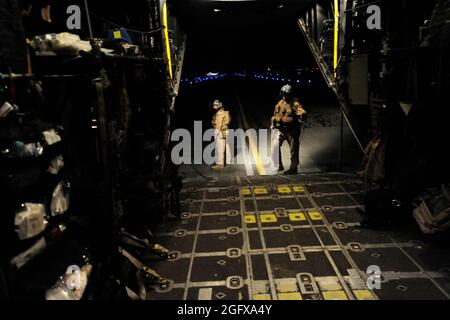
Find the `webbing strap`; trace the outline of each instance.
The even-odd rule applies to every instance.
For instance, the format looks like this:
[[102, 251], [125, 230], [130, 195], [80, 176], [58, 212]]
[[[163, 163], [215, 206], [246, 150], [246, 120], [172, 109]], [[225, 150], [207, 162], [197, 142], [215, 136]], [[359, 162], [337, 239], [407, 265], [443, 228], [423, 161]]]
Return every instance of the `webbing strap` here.
[[135, 240], [126, 236], [122, 236], [121, 239], [121, 241], [129, 245], [145, 249], [149, 247], [147, 245], [142, 243], [141, 241]]
[[137, 294], [130, 289], [126, 287], [126, 289], [127, 293], [131, 300], [132, 299], [136, 299], [136, 297], [139, 297], [139, 299], [144, 300], [146, 299], [146, 290], [145, 285], [140, 272], [143, 268], [144, 264], [137, 259], [124, 249], [120, 247], [118, 249], [120, 253], [130, 261], [138, 270], [136, 274], [136, 278], [139, 290], [139, 294]]
[[120, 247], [118, 249], [120, 253], [128, 259], [136, 268], [140, 270], [143, 269], [144, 265], [144, 264], [137, 259], [124, 249]]

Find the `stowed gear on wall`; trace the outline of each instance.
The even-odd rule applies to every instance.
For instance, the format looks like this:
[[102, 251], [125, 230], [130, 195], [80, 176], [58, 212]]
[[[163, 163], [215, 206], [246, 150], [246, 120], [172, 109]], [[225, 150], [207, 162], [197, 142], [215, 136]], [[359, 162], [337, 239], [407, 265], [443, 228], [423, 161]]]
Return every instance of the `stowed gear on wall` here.
[[[178, 24], [171, 32], [176, 38], [168, 40], [161, 21], [161, 1], [144, 1], [140, 2], [149, 13], [143, 21], [133, 21], [132, 31], [108, 20], [95, 18], [92, 22], [94, 33], [106, 39], [89, 42], [80, 37], [67, 34], [38, 35], [29, 49], [34, 74], [2, 74], [0, 116], [0, 183], [6, 199], [1, 207], [9, 214], [2, 215], [2, 235], [9, 240], [2, 242], [7, 253], [1, 261], [1, 292], [8, 298], [22, 299], [27, 298], [65, 299], [72, 300], [96, 298], [133, 298], [134, 283], [138, 279], [138, 297], [147, 298], [142, 292], [155, 287], [161, 290], [170, 283], [146, 264], [139, 262], [147, 252], [161, 259], [170, 259], [169, 250], [152, 241], [151, 229], [169, 213], [179, 217], [180, 211], [178, 195], [181, 185], [176, 169], [169, 162], [171, 124], [174, 113], [174, 102], [180, 76], [182, 56]], [[110, 6], [108, 18], [116, 22], [133, 7], [119, 12]], [[47, 45], [56, 39], [66, 39], [60, 43], [64, 50], [53, 50]], [[107, 39], [108, 35], [115, 34], [112, 29], [121, 31], [120, 39]], [[174, 76], [169, 78], [169, 60], [173, 61]], [[124, 43], [122, 34], [128, 35], [128, 42]], [[73, 282], [81, 284], [82, 288], [73, 287]], [[171, 50], [165, 50], [164, 42], [169, 44]], [[175, 17], [169, 17], [169, 25]], [[17, 68], [15, 72], [26, 72]]]

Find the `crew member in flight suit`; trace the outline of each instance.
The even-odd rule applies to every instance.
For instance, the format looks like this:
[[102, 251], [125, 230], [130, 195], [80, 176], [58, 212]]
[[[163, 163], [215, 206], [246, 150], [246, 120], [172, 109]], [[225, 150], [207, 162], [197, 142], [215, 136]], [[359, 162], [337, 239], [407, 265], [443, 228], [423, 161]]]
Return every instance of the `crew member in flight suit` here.
[[291, 164], [289, 170], [285, 171], [284, 174], [295, 174], [298, 172], [299, 158], [299, 147], [302, 121], [306, 119], [307, 114], [303, 107], [300, 103], [298, 99], [293, 97], [292, 92], [292, 88], [290, 85], [286, 85], [281, 88], [280, 95], [282, 99], [281, 99], [275, 107], [274, 114], [272, 118], [272, 129], [275, 129], [275, 139], [279, 139], [275, 145], [272, 154], [273, 160], [276, 155], [275, 153], [278, 152], [278, 159], [274, 161], [274, 165], [278, 165], [278, 171], [280, 172], [284, 170], [281, 154], [281, 145], [287, 140], [290, 146]]
[[226, 143], [228, 126], [229, 126], [231, 119], [229, 111], [225, 110], [221, 101], [215, 100], [213, 103], [213, 107], [216, 112], [213, 117], [212, 124], [215, 130], [216, 152], [216, 156], [217, 162], [212, 168], [216, 170], [224, 169], [225, 165]]

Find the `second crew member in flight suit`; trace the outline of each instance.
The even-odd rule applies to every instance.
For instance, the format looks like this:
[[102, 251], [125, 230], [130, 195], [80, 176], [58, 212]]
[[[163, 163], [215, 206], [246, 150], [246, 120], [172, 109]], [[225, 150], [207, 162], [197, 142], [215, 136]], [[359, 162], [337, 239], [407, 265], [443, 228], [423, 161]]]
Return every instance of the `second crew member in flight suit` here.
[[285, 171], [284, 174], [296, 174], [298, 171], [298, 166], [300, 162], [299, 157], [299, 147], [302, 121], [306, 118], [306, 112], [303, 108], [298, 99], [293, 97], [292, 92], [292, 87], [289, 85], [284, 85], [281, 90], [280, 95], [282, 98], [275, 107], [274, 114], [272, 118], [272, 129], [278, 129], [278, 142], [275, 147], [277, 149], [272, 152], [278, 152], [279, 159], [273, 163], [278, 165], [278, 171], [283, 171], [284, 169], [282, 162], [281, 149], [282, 144], [287, 140], [290, 146], [291, 162], [289, 170]]
[[213, 107], [216, 112], [213, 117], [212, 124], [215, 130], [216, 152], [216, 156], [217, 162], [212, 168], [216, 170], [224, 169], [225, 165], [225, 161], [227, 132], [231, 119], [229, 112], [223, 108], [223, 103], [216, 99], [213, 103]]

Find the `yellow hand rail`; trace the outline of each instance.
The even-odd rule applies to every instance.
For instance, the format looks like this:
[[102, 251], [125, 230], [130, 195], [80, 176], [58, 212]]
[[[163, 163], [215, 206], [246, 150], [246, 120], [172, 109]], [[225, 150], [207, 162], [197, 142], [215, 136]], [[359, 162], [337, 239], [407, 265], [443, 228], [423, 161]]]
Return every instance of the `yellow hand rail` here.
[[339, 0], [334, 0], [334, 49], [333, 64], [334, 76], [336, 79], [337, 73], [338, 60], [339, 48]]
[[165, 2], [163, 6], [163, 19], [164, 33], [165, 43], [167, 58], [169, 73], [171, 79], [173, 79], [172, 61], [170, 43], [169, 39], [168, 24], [168, 16], [167, 3]]

